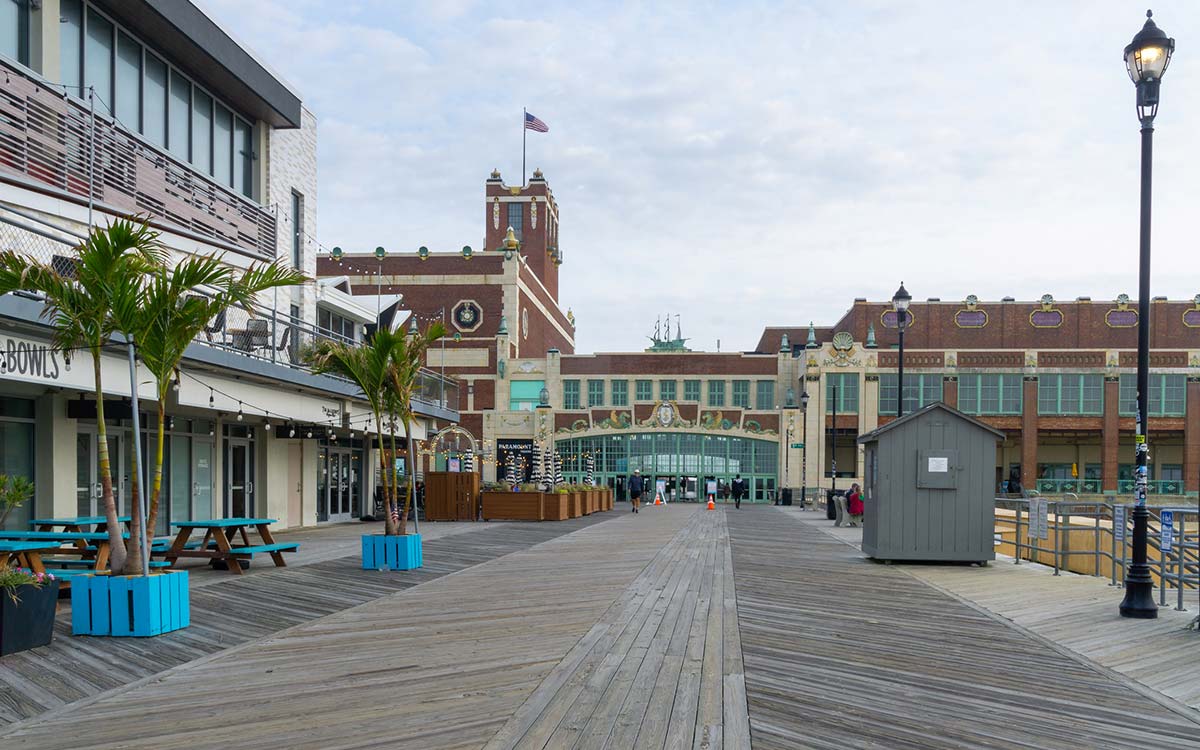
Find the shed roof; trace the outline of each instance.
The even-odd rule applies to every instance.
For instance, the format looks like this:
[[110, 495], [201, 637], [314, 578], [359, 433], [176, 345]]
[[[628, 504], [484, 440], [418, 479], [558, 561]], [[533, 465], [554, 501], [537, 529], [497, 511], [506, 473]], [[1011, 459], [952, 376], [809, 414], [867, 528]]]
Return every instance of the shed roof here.
[[1006, 434], [942, 402], [938, 401], [894, 420], [868, 433], [859, 436], [857, 440], [860, 444], [877, 440], [880, 435], [908, 422], [920, 418], [934, 410], [943, 410], [986, 431], [991, 433], [1001, 439], [1006, 439]]

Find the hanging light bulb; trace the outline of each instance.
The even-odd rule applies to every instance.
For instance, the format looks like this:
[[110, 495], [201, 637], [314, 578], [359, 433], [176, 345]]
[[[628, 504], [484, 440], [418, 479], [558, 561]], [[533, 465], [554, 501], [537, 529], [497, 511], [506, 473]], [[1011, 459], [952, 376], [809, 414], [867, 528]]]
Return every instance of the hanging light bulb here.
[[237, 421], [240, 422], [244, 420], [244, 415], [242, 409], [242, 404], [239, 400], [239, 408], [238, 412], [236, 416]]
[[311, 428], [309, 428], [306, 434], [307, 439], [308, 438], [312, 438], [313, 437], [313, 433]]
[[215, 402], [214, 397], [214, 392], [212, 388], [210, 386], [210, 392], [209, 403], [210, 407], [213, 407]]
[[180, 375], [177, 371], [174, 379], [172, 385], [172, 390], [176, 392], [180, 391], [181, 384], [180, 379]]
[[64, 352], [64, 365], [67, 372], [71, 372], [72, 363], [71, 352], [68, 350]]
[[294, 438], [296, 434], [296, 430], [293, 424], [289, 429], [289, 438]]

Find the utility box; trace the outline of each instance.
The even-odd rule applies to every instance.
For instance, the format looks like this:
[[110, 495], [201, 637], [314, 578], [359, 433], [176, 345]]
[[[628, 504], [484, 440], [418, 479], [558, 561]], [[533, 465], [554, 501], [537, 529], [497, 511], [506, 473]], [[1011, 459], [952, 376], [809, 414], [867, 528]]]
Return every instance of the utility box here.
[[938, 401], [857, 438], [864, 447], [864, 488], [863, 551], [875, 559], [976, 562], [994, 560], [995, 499], [993, 490], [998, 442], [1003, 440], [1005, 434]]

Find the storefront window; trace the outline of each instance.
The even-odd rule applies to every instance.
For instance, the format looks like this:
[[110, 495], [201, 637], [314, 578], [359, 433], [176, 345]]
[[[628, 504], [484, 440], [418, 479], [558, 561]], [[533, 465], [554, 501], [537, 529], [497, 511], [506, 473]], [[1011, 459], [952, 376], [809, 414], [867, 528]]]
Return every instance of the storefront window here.
[[[2, 398], [0, 402], [0, 474], [23, 477], [32, 481], [34, 477], [35, 460], [34, 453], [34, 402], [26, 399]], [[8, 515], [4, 528], [26, 530], [33, 511], [32, 499]]]

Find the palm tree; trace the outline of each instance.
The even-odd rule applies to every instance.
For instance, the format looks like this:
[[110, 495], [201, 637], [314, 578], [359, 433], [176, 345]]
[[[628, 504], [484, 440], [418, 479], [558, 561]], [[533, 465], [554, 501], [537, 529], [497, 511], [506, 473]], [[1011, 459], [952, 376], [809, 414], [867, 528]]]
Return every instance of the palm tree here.
[[86, 349], [92, 356], [97, 415], [98, 464], [105, 516], [110, 537], [110, 569], [115, 573], [141, 570], [140, 507], [133, 503], [134, 521], [128, 547], [124, 543], [113, 490], [101, 375], [102, 349], [120, 329], [118, 321], [132, 319], [144, 290], [146, 277], [165, 262], [166, 252], [158, 240], [158, 234], [142, 223], [119, 219], [106, 228], [96, 228], [76, 249], [73, 268], [60, 270], [52, 264], [12, 251], [0, 252], [0, 294], [21, 290], [42, 294], [46, 300], [43, 315], [52, 321], [54, 344], [68, 354], [73, 350]]
[[[415, 481], [415, 466], [412, 461], [412, 441], [411, 426], [413, 419], [412, 400], [416, 390], [420, 371], [426, 360], [426, 354], [430, 346], [445, 335], [446, 329], [440, 321], [434, 321], [423, 331], [416, 331], [407, 336], [400, 336], [397, 345], [392, 348], [391, 365], [388, 369], [388, 382], [391, 392], [392, 403], [404, 426], [406, 451], [406, 462]], [[403, 509], [400, 515], [397, 534], [405, 535], [409, 510], [412, 506], [414, 481], [409, 481]]]
[[396, 506], [395, 483], [389, 482], [383, 434], [389, 369], [393, 361], [393, 352], [404, 340], [403, 336], [381, 329], [364, 345], [324, 339], [317, 342], [309, 356], [314, 372], [340, 375], [357, 385], [370, 405], [377, 430], [377, 440], [381, 466], [381, 477], [385, 498], [385, 535], [396, 535], [397, 527], [391, 513]]
[[154, 469], [147, 526], [147, 534], [153, 534], [157, 521], [161, 494], [165, 429], [165, 407], [172, 381], [178, 378], [179, 365], [186, 350], [213, 318], [232, 306], [240, 306], [252, 313], [251, 305], [258, 294], [268, 289], [304, 283], [306, 279], [300, 272], [280, 263], [254, 265], [237, 277], [234, 269], [224, 262], [223, 255], [210, 254], [187, 257], [172, 268], [160, 266], [148, 281], [143, 302], [130, 326], [134, 331], [139, 354], [156, 381], [157, 401], [157, 426]]

